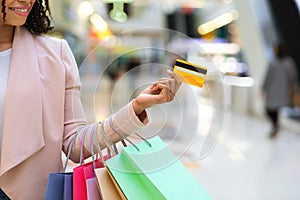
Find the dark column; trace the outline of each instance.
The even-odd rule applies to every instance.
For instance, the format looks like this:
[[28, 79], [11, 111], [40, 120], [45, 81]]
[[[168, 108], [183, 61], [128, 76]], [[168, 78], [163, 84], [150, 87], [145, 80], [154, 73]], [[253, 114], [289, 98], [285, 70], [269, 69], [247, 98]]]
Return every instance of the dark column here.
[[288, 48], [289, 49], [292, 56], [295, 60], [298, 68], [299, 74], [299, 78], [300, 76], [300, 19], [299, 10], [294, 0], [268, 0], [269, 2], [270, 9], [273, 17], [274, 23], [278, 32], [278, 34], [281, 40], [282, 41], [286, 43]]

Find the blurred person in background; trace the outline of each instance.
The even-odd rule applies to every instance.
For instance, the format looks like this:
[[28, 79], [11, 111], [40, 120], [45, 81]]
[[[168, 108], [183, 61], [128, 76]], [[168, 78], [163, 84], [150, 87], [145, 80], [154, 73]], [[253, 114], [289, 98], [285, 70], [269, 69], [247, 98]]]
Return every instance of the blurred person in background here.
[[[125, 70], [125, 71], [129, 71], [135, 68], [136, 67], [140, 66], [142, 64], [139, 57], [135, 56], [131, 56], [133, 57], [130, 57], [126, 65]], [[136, 70], [137, 72], [137, 69]]]
[[136, 88], [140, 85], [137, 85], [137, 80], [139, 75], [140, 67], [139, 67], [142, 63], [139, 57], [135, 56], [131, 56], [133, 57], [130, 57], [125, 66], [125, 72], [127, 72], [129, 76], [130, 84], [131, 82], [130, 86], [133, 88], [131, 89], [138, 89]]
[[[10, 199], [19, 200], [39, 200], [43, 199], [49, 173], [62, 171], [61, 151], [67, 152], [72, 138], [76, 138], [71, 154], [71, 159], [78, 163], [80, 150], [80, 139], [85, 136], [83, 129], [90, 132], [92, 126], [101, 126], [105, 130], [106, 136], [111, 142], [118, 142], [121, 138], [114, 131], [110, 125], [109, 121], [105, 120], [100, 123], [88, 124], [86, 120], [80, 98], [80, 90], [81, 84], [79, 79], [78, 70], [74, 57], [69, 46], [65, 40], [50, 37], [43, 35], [51, 30], [51, 16], [48, 0], [0, 0], [0, 137], [0, 149], [1, 153], [0, 168], [0, 200]], [[126, 136], [146, 126], [148, 119], [145, 109], [155, 105], [172, 101], [181, 83], [172, 71], [168, 71], [170, 77], [162, 78], [144, 90], [134, 99], [109, 118], [116, 128]], [[86, 139], [84, 143], [86, 149], [91, 149], [90, 142]], [[84, 157], [89, 157], [90, 153], [86, 150]], [[105, 146], [104, 141], [100, 140], [101, 146]], [[101, 133], [97, 132], [99, 138]]]
[[293, 107], [293, 98], [295, 94], [297, 86], [298, 74], [295, 62], [293, 60], [288, 53], [287, 47], [284, 44], [280, 43], [273, 46], [273, 51], [275, 55], [274, 59], [270, 61], [266, 75], [263, 84], [263, 92], [266, 98], [266, 112], [268, 116], [272, 123], [272, 129], [270, 134], [270, 138], [274, 138], [277, 134], [279, 129], [279, 112], [282, 107], [286, 106]]

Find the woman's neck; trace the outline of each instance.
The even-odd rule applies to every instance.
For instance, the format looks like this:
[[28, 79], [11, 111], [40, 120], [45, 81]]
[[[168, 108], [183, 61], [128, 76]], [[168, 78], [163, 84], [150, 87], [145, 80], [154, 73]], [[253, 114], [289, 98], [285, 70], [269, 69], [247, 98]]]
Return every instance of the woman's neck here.
[[14, 32], [15, 28], [14, 26], [6, 25], [0, 25], [0, 51], [3, 51], [8, 49], [12, 47], [12, 44], [14, 36]]

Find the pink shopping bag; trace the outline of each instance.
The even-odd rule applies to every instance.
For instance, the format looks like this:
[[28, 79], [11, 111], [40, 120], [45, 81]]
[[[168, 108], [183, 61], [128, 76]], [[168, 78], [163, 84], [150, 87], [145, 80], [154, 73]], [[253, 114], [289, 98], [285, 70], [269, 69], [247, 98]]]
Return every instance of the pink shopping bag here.
[[[89, 163], [84, 164], [77, 167], [73, 169], [73, 199], [76, 200], [92, 200], [88, 198], [87, 181], [87, 180], [96, 178], [95, 177], [94, 174], [94, 169], [93, 162], [89, 162]], [[95, 159], [96, 168], [100, 168], [104, 167], [102, 163], [98, 158], [96, 161]], [[93, 183], [89, 183], [90, 186]], [[91, 182], [93, 181], [88, 181]]]
[[[101, 199], [101, 196], [98, 188], [94, 170], [97, 168], [103, 168], [104, 166], [101, 158], [96, 158], [94, 161], [94, 157], [92, 157], [93, 161], [86, 163], [74, 168], [73, 171], [73, 200], [97, 200]], [[93, 137], [90, 138], [91, 146], [91, 152], [93, 156], [94, 154], [94, 147], [93, 149], [94, 144]], [[85, 148], [81, 148], [81, 156], [80, 154], [81, 162], [79, 163], [83, 163], [83, 149]], [[91, 133], [93, 135], [98, 124], [95, 124]], [[81, 145], [83, 146], [84, 142], [81, 138]], [[109, 156], [105, 156], [104, 158], [105, 160], [109, 158]], [[84, 139], [85, 135], [83, 135]]]

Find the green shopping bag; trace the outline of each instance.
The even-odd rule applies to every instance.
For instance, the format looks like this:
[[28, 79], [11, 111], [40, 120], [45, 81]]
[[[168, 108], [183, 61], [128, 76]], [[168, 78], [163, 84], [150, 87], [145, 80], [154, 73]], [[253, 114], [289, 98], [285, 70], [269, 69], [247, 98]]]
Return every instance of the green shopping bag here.
[[193, 200], [211, 200], [211, 198], [192, 175], [176, 157], [167, 147], [165, 143], [157, 135], [149, 140], [151, 147], [145, 142], [142, 142], [134, 146], [125, 147], [120, 154], [106, 161], [106, 166], [111, 176], [117, 184], [117, 185], [126, 198], [130, 200], [141, 200], [139, 199], [148, 200], [148, 199], [157, 200], [163, 199], [178, 200], [186, 199]]

